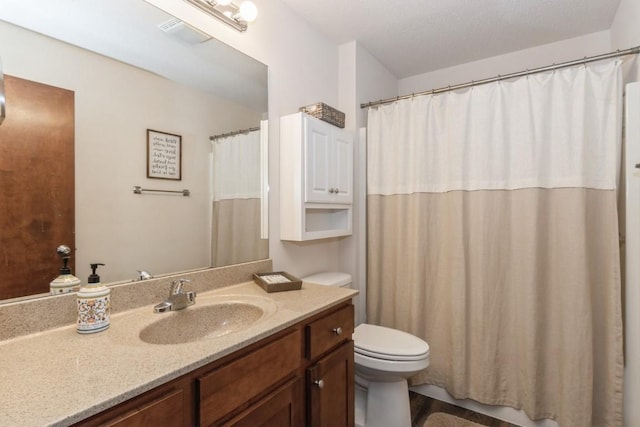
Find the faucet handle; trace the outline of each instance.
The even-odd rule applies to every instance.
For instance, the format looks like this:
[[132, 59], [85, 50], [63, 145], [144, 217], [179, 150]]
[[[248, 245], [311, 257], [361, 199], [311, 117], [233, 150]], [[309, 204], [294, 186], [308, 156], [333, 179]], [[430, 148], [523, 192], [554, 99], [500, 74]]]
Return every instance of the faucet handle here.
[[174, 280], [171, 285], [170, 294], [171, 295], [173, 295], [182, 294], [183, 292], [184, 283], [191, 282], [191, 280], [187, 279], [177, 279], [179, 280]]

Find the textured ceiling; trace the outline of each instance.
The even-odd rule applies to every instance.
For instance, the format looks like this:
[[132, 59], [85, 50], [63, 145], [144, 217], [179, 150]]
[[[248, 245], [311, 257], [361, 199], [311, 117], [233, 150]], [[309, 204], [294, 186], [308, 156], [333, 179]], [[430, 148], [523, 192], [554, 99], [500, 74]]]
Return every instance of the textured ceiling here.
[[621, 0], [314, 0], [282, 0], [314, 27], [339, 44], [356, 40], [388, 68], [398, 78], [402, 78], [548, 43], [609, 29]]

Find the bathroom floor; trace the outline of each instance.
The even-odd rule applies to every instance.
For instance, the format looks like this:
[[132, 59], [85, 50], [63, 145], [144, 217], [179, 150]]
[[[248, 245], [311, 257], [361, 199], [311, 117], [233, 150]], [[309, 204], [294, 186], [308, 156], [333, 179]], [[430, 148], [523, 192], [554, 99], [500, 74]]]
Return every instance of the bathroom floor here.
[[410, 398], [412, 421], [412, 427], [422, 427], [429, 415], [437, 412], [441, 412], [453, 415], [457, 417], [465, 419], [484, 426], [493, 427], [517, 427], [516, 425], [503, 421], [463, 408], [433, 399], [410, 391]]

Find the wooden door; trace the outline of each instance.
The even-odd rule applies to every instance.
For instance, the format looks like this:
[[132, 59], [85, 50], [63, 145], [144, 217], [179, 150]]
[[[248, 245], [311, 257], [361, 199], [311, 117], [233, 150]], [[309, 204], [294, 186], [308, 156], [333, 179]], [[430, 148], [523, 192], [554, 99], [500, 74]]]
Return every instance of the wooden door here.
[[[4, 299], [45, 292], [49, 292], [49, 283], [58, 275], [61, 264], [55, 249], [62, 243], [75, 250], [74, 227], [74, 92], [23, 79], [5, 75], [6, 118], [0, 126], [0, 299]], [[73, 256], [70, 264], [75, 268]]]

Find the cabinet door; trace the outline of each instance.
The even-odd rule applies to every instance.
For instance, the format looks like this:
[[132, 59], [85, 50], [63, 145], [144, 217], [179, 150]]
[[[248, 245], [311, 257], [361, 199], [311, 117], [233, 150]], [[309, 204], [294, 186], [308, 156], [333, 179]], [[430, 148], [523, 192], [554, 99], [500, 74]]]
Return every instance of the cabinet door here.
[[353, 179], [353, 138], [349, 132], [338, 128], [316, 119], [304, 117], [305, 129], [305, 202], [351, 204], [353, 197], [352, 193]]
[[303, 378], [299, 377], [283, 386], [260, 401], [230, 421], [224, 424], [225, 427], [293, 427], [302, 426], [304, 419]]
[[333, 184], [329, 187], [334, 189], [332, 203], [352, 204], [353, 200], [353, 138], [349, 132], [335, 128], [333, 134], [333, 168], [329, 168], [330, 172], [333, 176]]
[[301, 350], [302, 342], [300, 329], [296, 329], [284, 336], [223, 366], [217, 368], [197, 378], [196, 382], [199, 399], [199, 417], [201, 425], [220, 425], [220, 422], [229, 417], [242, 406], [249, 403], [281, 382], [285, 382], [287, 377], [292, 376], [301, 363], [302, 359]]
[[328, 203], [332, 201], [333, 195], [332, 177], [330, 175], [332, 172], [332, 129], [329, 125], [318, 120], [314, 120], [304, 117], [305, 147], [305, 202], [311, 202]]
[[353, 341], [349, 341], [320, 360], [307, 370], [308, 404], [308, 425], [312, 427], [348, 427], [354, 425], [354, 352]]

